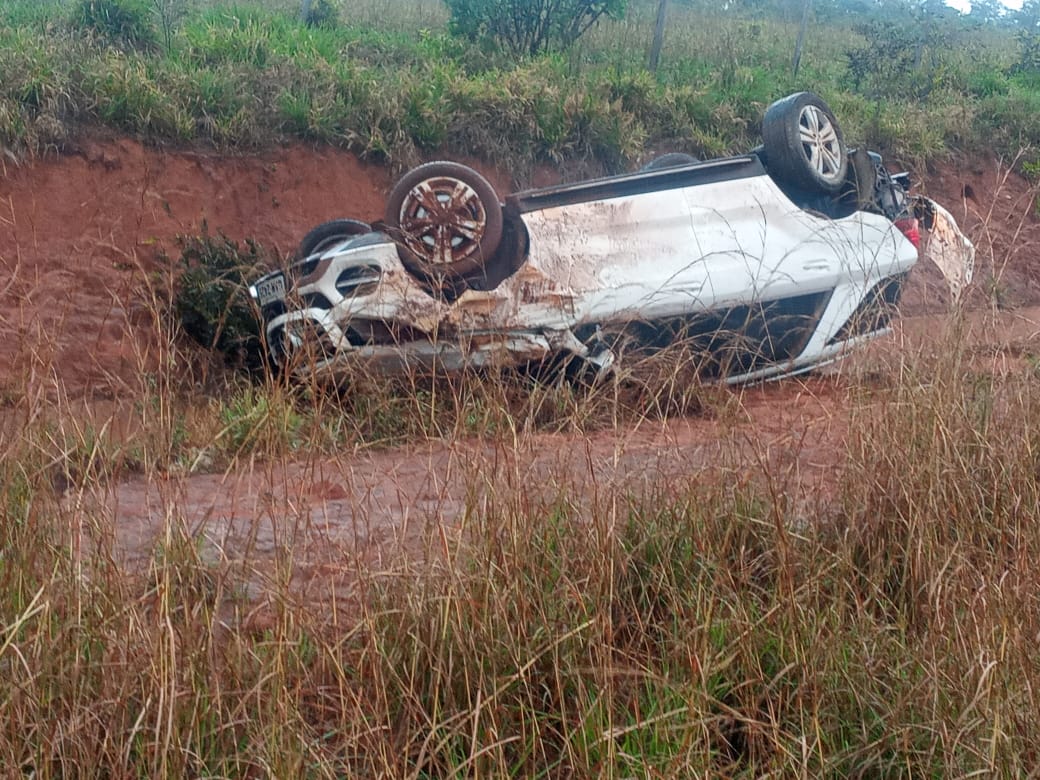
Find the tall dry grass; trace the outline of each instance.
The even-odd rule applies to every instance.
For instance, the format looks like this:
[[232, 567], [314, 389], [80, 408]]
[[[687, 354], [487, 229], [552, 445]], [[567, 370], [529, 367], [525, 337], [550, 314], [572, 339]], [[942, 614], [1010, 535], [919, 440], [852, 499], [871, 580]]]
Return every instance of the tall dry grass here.
[[[637, 482], [605, 480], [591, 457], [523, 466], [546, 445], [581, 448], [615, 435], [617, 468], [631, 471], [624, 439], [646, 421], [617, 388], [598, 396], [487, 377], [356, 385], [347, 397], [278, 385], [245, 386], [193, 369], [166, 323], [167, 291], [155, 290], [155, 331], [164, 355], [116, 413], [77, 403], [30, 375], [13, 378], [0, 447], [0, 713], [0, 764], [31, 776], [638, 776], [1026, 776], [1037, 770], [1038, 588], [1035, 560], [1040, 551], [1036, 374], [1027, 360], [1005, 376], [987, 370], [953, 318], [950, 336], [899, 352], [877, 370], [835, 384], [831, 400], [848, 433], [832, 441], [837, 476], [807, 502], [800, 470], [771, 468], [769, 435], [739, 414], [740, 398], [717, 390], [699, 396], [717, 416], [717, 435], [734, 443], [723, 459], [692, 458]], [[349, 468], [357, 448], [412, 443], [397, 452], [407, 459], [416, 441], [465, 454], [443, 479], [461, 497], [450, 513], [425, 517], [409, 545], [382, 557], [349, 556], [301, 586], [300, 573], [316, 537], [335, 552], [341, 540], [313, 535], [307, 497], [277, 479], [284, 469]], [[205, 517], [183, 497], [192, 481], [227, 468], [226, 491], [243, 469], [269, 476], [273, 497], [242, 534], [215, 545]], [[129, 485], [145, 485], [155, 497], [144, 533], [132, 542], [118, 498]], [[393, 528], [370, 516], [365, 533]]]

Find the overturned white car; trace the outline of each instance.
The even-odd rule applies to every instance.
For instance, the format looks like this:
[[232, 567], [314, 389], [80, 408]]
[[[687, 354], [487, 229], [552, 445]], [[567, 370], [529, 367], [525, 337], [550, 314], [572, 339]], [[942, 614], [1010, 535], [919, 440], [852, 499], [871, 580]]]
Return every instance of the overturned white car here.
[[769, 106], [763, 125], [763, 146], [747, 155], [701, 162], [684, 155], [665, 155], [637, 173], [512, 194], [502, 204], [490, 184], [473, 170], [455, 163], [433, 162], [406, 173], [388, 197], [385, 222], [371, 226], [347, 218], [318, 226], [307, 235], [291, 268], [263, 276], [249, 290], [261, 310], [271, 359], [288, 370], [337, 376], [340, 368], [362, 364], [381, 371], [532, 363], [568, 359], [600, 373], [633, 354], [651, 354], [679, 346], [698, 358], [701, 374], [742, 381], [792, 374], [838, 358], [855, 345], [885, 332], [905, 276], [918, 259], [919, 222], [945, 238], [934, 242], [952, 287], [969, 282], [974, 251], [945, 210], [925, 198], [909, 196], [907, 176], [890, 176], [876, 154], [847, 150], [834, 115], [817, 95], [799, 92]]

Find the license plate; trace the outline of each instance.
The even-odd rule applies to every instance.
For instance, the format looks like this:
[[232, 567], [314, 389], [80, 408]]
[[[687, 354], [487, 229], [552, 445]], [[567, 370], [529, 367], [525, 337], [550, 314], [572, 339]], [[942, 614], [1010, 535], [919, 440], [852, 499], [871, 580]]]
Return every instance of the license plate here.
[[258, 304], [262, 307], [274, 302], [285, 298], [286, 288], [284, 275], [279, 273], [270, 277], [259, 280], [255, 285], [256, 297]]

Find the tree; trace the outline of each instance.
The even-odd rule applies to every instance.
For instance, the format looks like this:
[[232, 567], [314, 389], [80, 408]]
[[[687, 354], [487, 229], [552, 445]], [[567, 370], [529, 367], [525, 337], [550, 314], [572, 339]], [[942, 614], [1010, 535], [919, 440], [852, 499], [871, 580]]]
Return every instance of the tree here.
[[1001, 22], [1005, 12], [1005, 8], [999, 0], [972, 0], [970, 11], [968, 15], [969, 21], [978, 22], [982, 24], [993, 24]]
[[857, 27], [856, 31], [865, 38], [865, 45], [846, 51], [847, 69], [853, 88], [880, 103], [886, 94], [892, 97], [911, 98], [916, 96], [916, 85], [913, 79], [914, 70], [913, 65], [915, 48], [918, 36], [915, 31], [894, 23], [877, 21]]
[[598, 21], [603, 16], [620, 17], [624, 13], [626, 0], [446, 0], [451, 18], [450, 27], [453, 32], [475, 40], [491, 40], [517, 54], [533, 55], [552, 47], [567, 48]]
[[177, 26], [188, 13], [190, 0], [152, 0], [152, 5], [158, 18], [164, 45], [167, 51], [172, 51], [174, 33]]
[[300, 14], [299, 18], [301, 23], [311, 27], [335, 27], [339, 20], [339, 11], [340, 5], [338, 0], [301, 0]]
[[1014, 21], [1018, 29], [1017, 36], [1020, 47], [1020, 54], [1018, 62], [1013, 66], [1013, 71], [1035, 73], [1040, 71], [1040, 0], [1027, 0], [1014, 16]]
[[1040, 26], [1040, 0], [1026, 0], [1018, 11], [1013, 13], [1012, 17], [1016, 25], [1024, 31], [1031, 33], [1035, 33]]

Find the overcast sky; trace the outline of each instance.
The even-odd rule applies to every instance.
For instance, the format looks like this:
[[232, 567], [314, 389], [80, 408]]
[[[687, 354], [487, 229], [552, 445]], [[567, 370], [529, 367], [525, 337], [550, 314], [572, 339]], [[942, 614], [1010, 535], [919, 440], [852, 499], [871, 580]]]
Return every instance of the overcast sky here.
[[[963, 12], [967, 12], [970, 8], [970, 0], [947, 0], [947, 4]], [[1011, 8], [1016, 9], [1020, 8], [1022, 4], [1022, 0], [1002, 0], [1003, 4]]]

